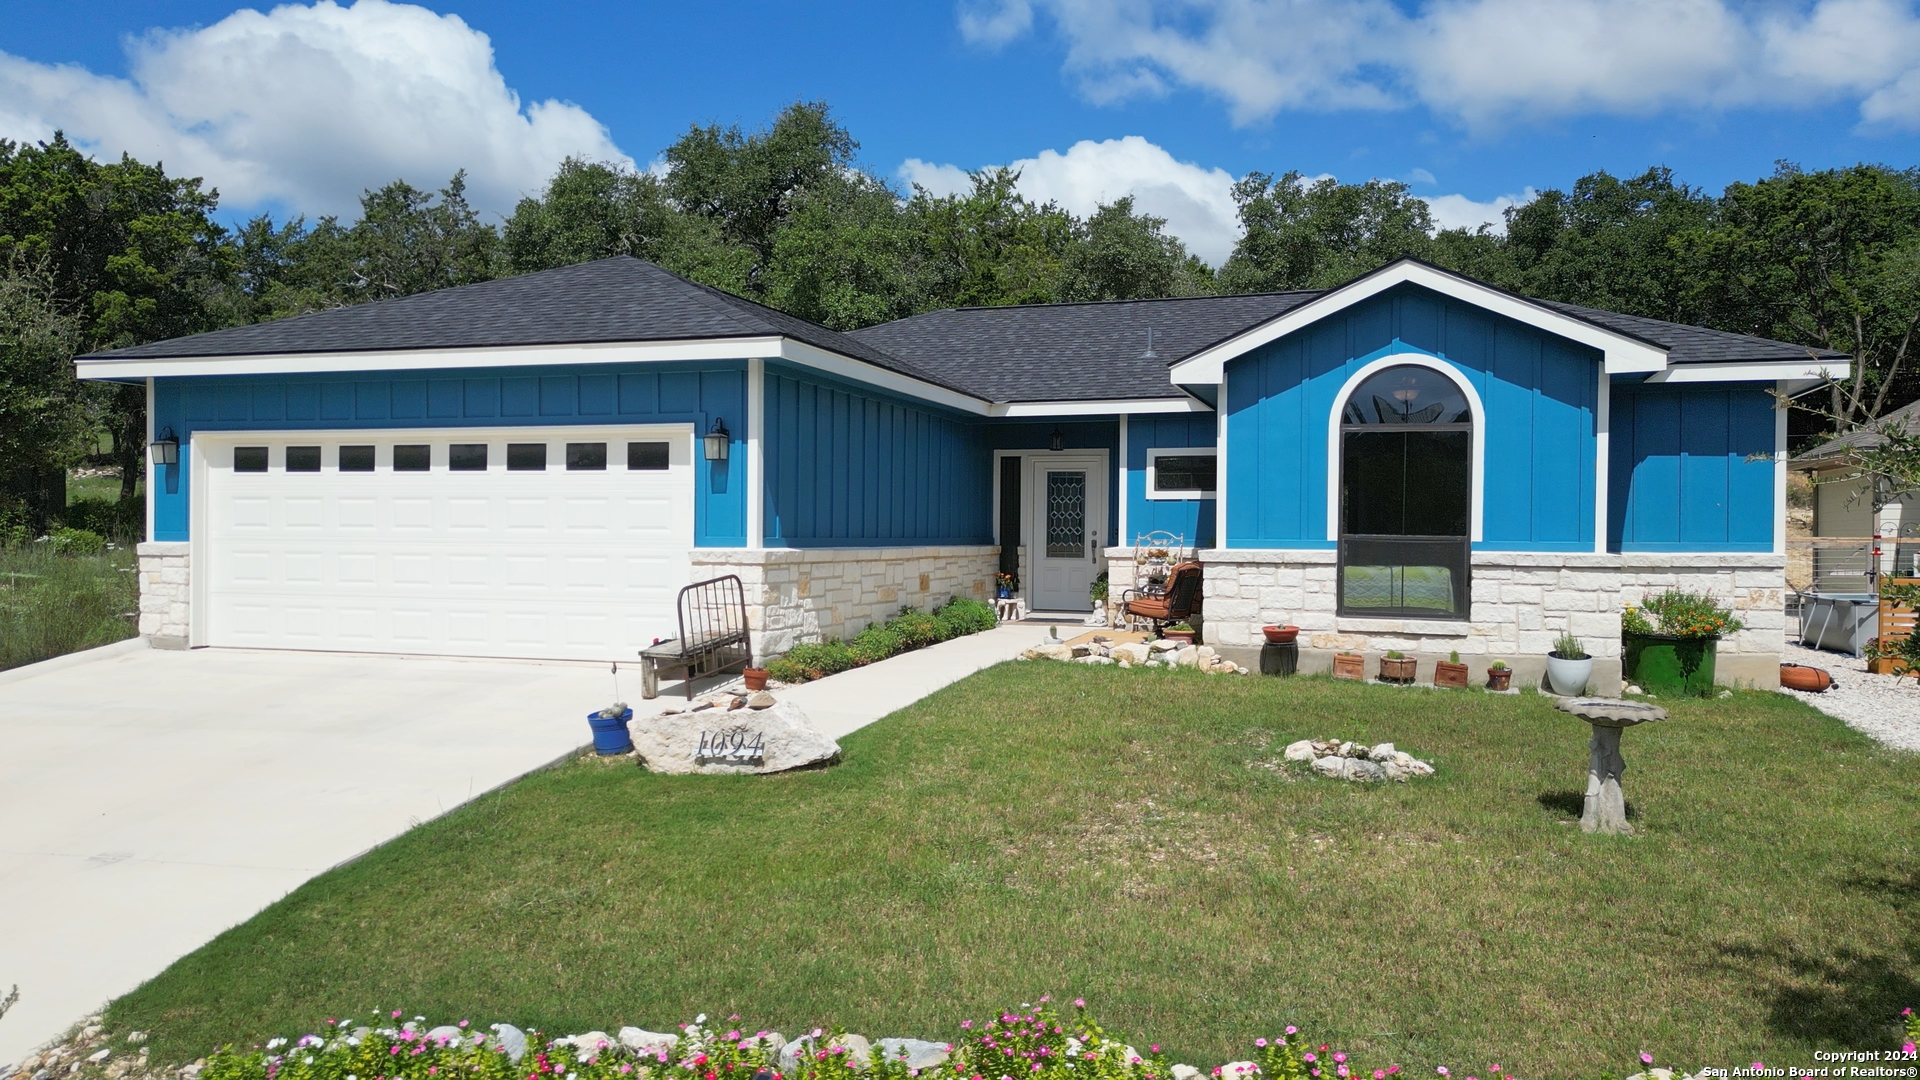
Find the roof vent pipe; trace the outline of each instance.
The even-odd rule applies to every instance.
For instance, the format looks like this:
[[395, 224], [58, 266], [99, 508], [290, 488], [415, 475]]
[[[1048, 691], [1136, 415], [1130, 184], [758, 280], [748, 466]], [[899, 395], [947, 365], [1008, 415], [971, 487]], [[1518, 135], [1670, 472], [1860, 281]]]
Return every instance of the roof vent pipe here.
[[1158, 357], [1153, 346], [1153, 335], [1154, 331], [1152, 327], [1147, 327], [1147, 349], [1140, 357], [1144, 359], [1157, 359]]

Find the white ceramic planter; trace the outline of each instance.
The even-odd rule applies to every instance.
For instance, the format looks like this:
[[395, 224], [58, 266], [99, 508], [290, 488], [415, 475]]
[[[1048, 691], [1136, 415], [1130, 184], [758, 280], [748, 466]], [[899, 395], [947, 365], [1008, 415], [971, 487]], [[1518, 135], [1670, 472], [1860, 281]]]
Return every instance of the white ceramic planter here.
[[1593, 663], [1592, 657], [1576, 660], [1563, 659], [1552, 653], [1547, 656], [1547, 671], [1549, 685], [1556, 694], [1563, 696], [1576, 696], [1584, 693], [1592, 675]]

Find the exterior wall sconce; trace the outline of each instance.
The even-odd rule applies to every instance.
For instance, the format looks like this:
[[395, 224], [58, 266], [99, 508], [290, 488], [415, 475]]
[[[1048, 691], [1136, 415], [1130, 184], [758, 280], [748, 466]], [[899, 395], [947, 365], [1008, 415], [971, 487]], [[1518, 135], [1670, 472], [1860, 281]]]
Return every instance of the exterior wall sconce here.
[[171, 428], [167, 428], [157, 440], [149, 445], [151, 462], [160, 465], [177, 465], [179, 442]]
[[722, 418], [716, 417], [710, 431], [703, 437], [704, 455], [705, 459], [711, 461], [726, 461], [729, 455], [730, 435]]
[[1057, 425], [1049, 437], [1048, 448], [1049, 452], [1061, 452], [1065, 449], [1063, 433]]

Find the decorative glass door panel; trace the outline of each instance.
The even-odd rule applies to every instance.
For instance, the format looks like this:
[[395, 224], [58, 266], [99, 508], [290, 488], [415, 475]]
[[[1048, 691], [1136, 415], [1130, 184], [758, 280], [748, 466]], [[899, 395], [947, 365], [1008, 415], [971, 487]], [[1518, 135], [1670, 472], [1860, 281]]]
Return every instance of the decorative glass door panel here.
[[1090, 608], [1089, 587], [1103, 566], [1101, 535], [1106, 521], [1107, 497], [1104, 466], [1099, 458], [1052, 454], [1031, 459], [1028, 487], [1033, 494], [1026, 541], [1030, 565], [1029, 602], [1034, 610], [1084, 612]]

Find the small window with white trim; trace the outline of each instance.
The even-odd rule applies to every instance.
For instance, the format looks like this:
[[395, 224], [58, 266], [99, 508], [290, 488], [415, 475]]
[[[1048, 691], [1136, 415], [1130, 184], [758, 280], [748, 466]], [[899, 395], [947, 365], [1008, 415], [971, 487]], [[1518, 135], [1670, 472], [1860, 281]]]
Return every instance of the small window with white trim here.
[[1146, 498], [1160, 500], [1215, 499], [1217, 487], [1217, 452], [1214, 447], [1148, 449], [1147, 454], [1146, 481]]

